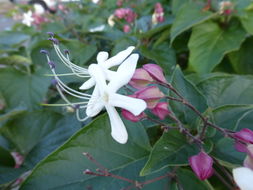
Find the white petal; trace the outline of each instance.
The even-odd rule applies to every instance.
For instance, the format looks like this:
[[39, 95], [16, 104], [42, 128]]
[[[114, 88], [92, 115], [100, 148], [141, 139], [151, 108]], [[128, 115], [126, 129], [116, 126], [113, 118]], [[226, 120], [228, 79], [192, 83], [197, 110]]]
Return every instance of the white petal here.
[[106, 67], [109, 68], [110, 68], [117, 65], [121, 64], [132, 52], [135, 48], [134, 46], [131, 46], [127, 48], [127, 49], [120, 52], [106, 61], [105, 62]]
[[103, 52], [99, 52], [97, 56], [97, 60], [98, 64], [104, 64], [104, 62], [108, 59], [109, 55], [108, 52], [101, 51]]
[[90, 79], [83, 83], [79, 88], [81, 90], [86, 90], [92, 88], [95, 84], [95, 80], [92, 78], [90, 78]]
[[103, 102], [100, 97], [99, 91], [97, 86], [95, 86], [95, 87], [92, 94], [91, 98], [88, 103], [87, 105], [86, 114], [89, 117], [93, 117], [97, 115], [103, 108], [104, 106]]
[[147, 105], [145, 101], [140, 99], [130, 97], [114, 93], [115, 94], [110, 94], [109, 99], [109, 104], [113, 106], [122, 108], [127, 110], [136, 116], [138, 115], [146, 109]]
[[105, 106], [109, 116], [111, 127], [111, 134], [114, 139], [118, 142], [122, 144], [125, 144], [127, 142], [128, 138], [128, 134], [124, 124], [120, 117], [115, 108], [109, 105], [107, 105]]
[[253, 171], [250, 169], [245, 167], [241, 167], [239, 168], [233, 169], [233, 176], [236, 183], [239, 187], [242, 190], [253, 190]]
[[105, 75], [103, 71], [99, 65], [95, 64], [91, 64], [88, 69], [88, 71], [91, 76], [95, 81], [97, 87], [98, 85], [98, 89], [100, 93], [100, 94], [104, 94], [105, 89], [107, 85], [106, 84]]
[[137, 63], [139, 56], [138, 54], [133, 54], [125, 60], [119, 67], [117, 71], [115, 76], [113, 77], [108, 85], [108, 89], [109, 88], [111, 92], [115, 92], [120, 88], [128, 83], [131, 79], [134, 74], [137, 64]]

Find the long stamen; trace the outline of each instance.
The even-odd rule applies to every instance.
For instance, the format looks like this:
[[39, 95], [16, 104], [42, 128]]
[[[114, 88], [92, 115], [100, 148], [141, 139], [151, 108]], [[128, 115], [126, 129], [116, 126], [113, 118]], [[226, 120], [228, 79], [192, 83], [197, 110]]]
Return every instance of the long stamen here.
[[69, 58], [68, 54], [67, 53], [67, 58], [62, 54], [60, 50], [58, 45], [54, 44], [53, 45], [55, 49], [56, 53], [62, 62], [68, 67], [72, 70], [72, 72], [76, 74], [77, 76], [82, 77], [86, 77], [88, 73], [88, 70], [84, 68], [78, 66], [72, 63]]
[[[69, 94], [78, 98], [85, 99], [90, 99], [86, 97], [91, 97], [91, 95], [85, 93], [79, 92], [71, 88], [64, 84], [56, 74], [54, 69], [53, 68], [51, 69], [53, 74], [54, 74], [55, 79], [60, 83], [58, 84], [62, 89], [63, 90]], [[72, 94], [75, 93], [77, 94]], [[82, 96], [79, 96], [80, 95]]]
[[87, 106], [80, 106], [80, 107], [76, 109], [76, 116], [79, 121], [84, 121], [88, 119], [90, 117], [87, 116], [83, 118], [80, 117], [80, 112], [79, 114], [80, 109], [87, 108]]
[[[56, 76], [64, 76], [68, 76], [77, 75], [74, 73], [64, 73], [62, 74], [56, 74]], [[54, 74], [44, 74], [44, 76], [55, 76]], [[90, 76], [82, 76], [85, 78], [90, 78]]]

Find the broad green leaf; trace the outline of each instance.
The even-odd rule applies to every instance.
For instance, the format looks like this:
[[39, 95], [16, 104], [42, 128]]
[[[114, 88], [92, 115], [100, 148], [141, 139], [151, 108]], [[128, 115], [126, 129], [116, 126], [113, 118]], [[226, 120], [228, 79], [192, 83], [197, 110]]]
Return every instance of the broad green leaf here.
[[4, 127], [2, 127], [1, 132], [5, 137], [9, 139], [22, 154], [26, 154], [30, 152], [34, 147], [35, 145], [41, 141], [41, 139], [47, 135], [55, 129], [57, 121], [61, 118], [61, 115], [47, 110], [43, 111], [44, 110], [40, 110], [38, 111], [34, 111], [33, 113], [29, 112], [24, 113], [19, 115], [14, 119], [11, 120], [6, 123]]
[[[188, 158], [193, 155], [197, 154], [199, 151], [198, 145], [192, 144], [184, 137], [186, 136], [182, 134], [177, 130], [169, 130], [168, 132], [164, 133], [163, 134], [161, 138], [157, 141], [152, 150], [148, 161], [144, 167], [141, 172], [141, 175], [146, 175], [159, 170], [168, 166], [188, 165]], [[212, 145], [209, 141], [205, 146], [206, 152], [210, 152], [211, 148], [212, 150]]]
[[253, 53], [253, 45], [252, 47], [253, 42], [253, 38], [251, 37], [245, 40], [241, 47], [238, 51], [232, 52], [229, 55], [229, 59], [232, 64], [233, 68], [237, 73], [242, 74], [253, 74], [253, 69], [252, 64], [253, 56], [252, 51]]
[[0, 146], [0, 156], [1, 154], [0, 161], [0, 165], [3, 166], [9, 167], [13, 167], [15, 166], [15, 162], [13, 157], [12, 156], [9, 151]]
[[207, 73], [212, 71], [216, 65], [218, 65], [226, 53], [239, 49], [241, 44], [245, 38], [246, 33], [242, 28], [240, 24], [236, 22], [232, 22], [227, 28], [223, 28], [216, 23], [211, 21], [209, 21], [194, 27], [190, 40], [188, 44], [190, 50], [189, 67], [196, 72], [201, 73]]
[[236, 2], [236, 9], [238, 12], [238, 16], [244, 28], [248, 33], [252, 35], [253, 33], [253, 15], [253, 8], [252, 6], [253, 4], [251, 0], [238, 0], [238, 2]]
[[190, 0], [182, 0], [180, 1], [176, 0], [172, 0], [172, 10], [173, 14], [176, 14], [181, 7], [185, 4], [187, 3], [188, 5], [189, 1]]
[[0, 48], [2, 45], [11, 46], [16, 45], [21, 43], [29, 39], [30, 38], [29, 35], [25, 34], [21, 32], [7, 31], [3, 32], [1, 32], [0, 35]]
[[204, 10], [203, 11], [203, 6], [198, 4], [194, 2], [190, 2], [188, 3], [184, 3], [181, 7], [176, 14], [176, 16], [171, 29], [171, 43], [173, 42], [175, 38], [183, 32], [198, 24], [199, 24], [208, 20], [214, 16], [215, 16], [215, 14], [211, 12]]
[[179, 169], [177, 172], [177, 177], [179, 182], [183, 189], [188, 190], [214, 190], [210, 184], [206, 181], [201, 181], [197, 178], [195, 174], [189, 170], [185, 169]]
[[232, 130], [236, 130], [237, 126], [237, 122], [242, 116], [250, 111], [252, 111], [253, 107], [253, 105], [225, 105], [227, 106], [222, 106], [217, 108], [214, 110], [213, 111], [213, 115], [215, 124], [223, 128], [229, 129]]
[[[171, 83], [172, 85], [179, 93], [182, 96], [195, 107], [198, 111], [202, 113], [207, 109], [207, 105], [206, 101], [204, 97], [196, 87], [195, 85], [194, 85], [186, 79], [185, 80], [184, 76], [179, 67], [177, 67], [174, 72], [172, 77], [172, 81]], [[197, 115], [191, 110], [180, 102], [172, 101], [170, 101], [170, 105], [173, 111], [182, 119], [189, 124], [193, 122], [197, 119]], [[169, 95], [175, 97], [179, 98], [171, 91], [170, 91]]]
[[0, 188], [0, 190], [2, 186], [1, 185], [6, 184], [12, 181], [17, 179], [20, 175], [26, 171], [26, 168], [22, 167], [21, 168], [7, 167], [0, 166]]
[[[94, 171], [97, 167], [94, 163], [87, 159], [82, 153], [87, 152], [93, 156], [97, 161], [107, 168], [111, 172], [135, 180], [140, 180], [139, 175], [139, 169], [143, 166], [145, 159], [149, 153], [150, 146], [147, 140], [147, 135], [142, 125], [124, 121], [128, 129], [129, 135], [128, 143], [123, 145], [118, 143], [113, 140], [110, 134], [110, 125], [107, 115], [100, 116], [89, 125], [82, 129], [73, 136], [62, 146], [37, 165], [37, 166], [32, 173], [22, 185], [21, 190], [38, 189], [70, 189], [81, 190], [88, 186], [97, 189], [105, 190], [110, 189], [120, 189], [132, 185], [109, 177], [98, 177], [83, 174], [83, 171], [87, 169]], [[148, 187], [143, 189], [150, 190]], [[142, 178], [143, 181], [146, 178]]]
[[227, 166], [231, 166], [235, 167], [235, 165], [242, 165], [243, 161], [245, 158], [246, 154], [237, 151], [234, 146], [235, 143], [233, 139], [229, 138], [223, 138], [221, 139], [215, 143], [214, 148], [212, 152], [212, 157], [213, 155], [216, 159], [220, 160], [220, 163]]
[[49, 78], [45, 77], [42, 76], [41, 72], [37, 72], [33, 74], [27, 74], [14, 69], [1, 69], [0, 72], [0, 90], [2, 93], [9, 108], [14, 108], [22, 104], [30, 109], [35, 109], [39, 107], [39, 105], [43, 100], [47, 92], [49, 84]]
[[142, 54], [144, 56], [149, 59], [150, 59], [162, 67], [165, 74], [171, 75], [171, 73], [175, 67], [176, 63], [176, 55], [174, 50], [170, 47], [168, 43], [163, 43], [153, 48], [149, 48], [142, 46], [140, 47], [140, 51]]
[[0, 122], [1, 122], [10, 118], [15, 117], [15, 116], [20, 114], [26, 111], [26, 108], [23, 106], [19, 106], [15, 108], [10, 110], [6, 113], [0, 115]]
[[26, 57], [19, 55], [10, 55], [12, 56], [4, 57], [0, 58], [0, 64], [8, 65], [17, 66], [21, 66], [19, 65], [25, 66], [29, 66], [31, 64], [31, 60]]
[[209, 106], [214, 108], [220, 106], [228, 104], [252, 104], [253, 102], [252, 95], [253, 97], [253, 77], [251, 76], [228, 75], [227, 75], [223, 76], [216, 76], [208, 78], [204, 80], [197, 85], [198, 87], [205, 96], [208, 102]]
[[251, 109], [251, 110], [247, 112], [243, 115], [242, 116], [238, 121], [237, 119], [237, 123], [235, 129], [237, 131], [238, 131], [244, 128], [247, 128], [252, 129], [253, 117], [253, 109]]

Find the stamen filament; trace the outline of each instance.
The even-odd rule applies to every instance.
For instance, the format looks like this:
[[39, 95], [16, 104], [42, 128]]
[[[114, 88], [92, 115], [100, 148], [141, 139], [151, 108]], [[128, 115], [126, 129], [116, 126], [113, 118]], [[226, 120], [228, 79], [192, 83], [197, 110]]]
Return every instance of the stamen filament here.
[[[56, 74], [56, 76], [66, 76], [77, 75], [73, 73], [64, 73], [62, 74]], [[43, 76], [55, 76], [54, 74], [46, 74]], [[86, 78], [90, 78], [90, 76], [88, 75], [82, 77]]]
[[[55, 78], [59, 83], [58, 83], [59, 85], [62, 89], [63, 90], [69, 94], [73, 96], [78, 97], [82, 99], [90, 99], [86, 97], [91, 97], [91, 95], [84, 93], [79, 92], [73, 89], [72, 89], [63, 83], [60, 79], [56, 74], [54, 69], [51, 69], [53, 73]], [[75, 93], [79, 95], [72, 94]], [[82, 96], [79, 96], [80, 95]]]

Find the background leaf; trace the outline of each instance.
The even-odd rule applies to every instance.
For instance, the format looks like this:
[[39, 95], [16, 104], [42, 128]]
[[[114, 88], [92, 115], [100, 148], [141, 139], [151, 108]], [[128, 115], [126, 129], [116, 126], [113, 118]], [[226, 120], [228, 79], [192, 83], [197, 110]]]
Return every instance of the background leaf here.
[[239, 23], [231, 23], [228, 27], [224, 29], [215, 22], [209, 21], [194, 27], [188, 46], [190, 50], [189, 67], [196, 72], [201, 73], [207, 73], [212, 71], [216, 65], [220, 63], [225, 54], [232, 51], [239, 49], [241, 44], [245, 38], [245, 31], [241, 27]]

